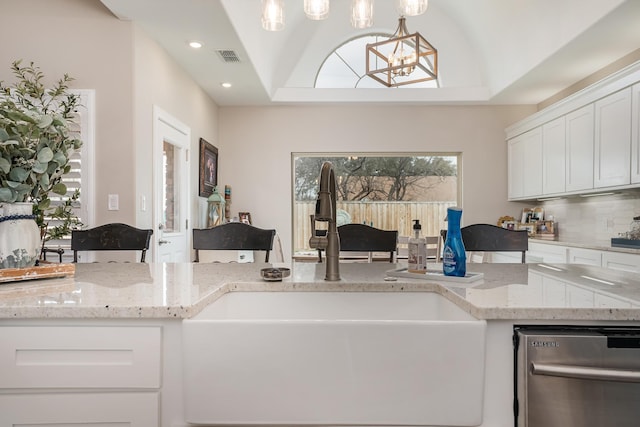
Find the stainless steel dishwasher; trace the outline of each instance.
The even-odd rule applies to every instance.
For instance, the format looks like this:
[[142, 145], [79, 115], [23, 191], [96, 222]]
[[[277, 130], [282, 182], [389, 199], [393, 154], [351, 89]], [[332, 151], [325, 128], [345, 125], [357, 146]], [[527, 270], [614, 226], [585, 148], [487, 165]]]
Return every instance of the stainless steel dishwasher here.
[[640, 328], [630, 327], [523, 326], [515, 326], [513, 338], [514, 344], [514, 407], [515, 427], [636, 427], [640, 425]]

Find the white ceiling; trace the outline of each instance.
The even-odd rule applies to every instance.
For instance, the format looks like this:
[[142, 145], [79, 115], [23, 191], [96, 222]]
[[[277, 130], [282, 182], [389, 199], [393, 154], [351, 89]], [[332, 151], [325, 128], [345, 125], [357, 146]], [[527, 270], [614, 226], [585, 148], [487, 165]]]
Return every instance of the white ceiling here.
[[[220, 106], [353, 102], [436, 104], [537, 104], [603, 67], [640, 48], [640, 0], [430, 0], [428, 10], [424, 15], [406, 18], [409, 31], [418, 31], [438, 49], [441, 88], [314, 89], [313, 84], [318, 68], [331, 51], [348, 40], [368, 32], [394, 33], [398, 18], [391, 0], [376, 0], [374, 26], [366, 30], [354, 30], [349, 23], [350, 0], [332, 0], [329, 19], [322, 21], [312, 21], [305, 18], [302, 8], [303, 0], [285, 0], [285, 29], [280, 32], [265, 32], [260, 24], [261, 0], [100, 0], [117, 18], [132, 20], [161, 45]], [[224, 63], [216, 53], [217, 49], [234, 50], [240, 59], [240, 63]], [[204, 48], [196, 51], [186, 45], [191, 39], [204, 42]], [[225, 89], [219, 85], [223, 82], [233, 83], [232, 89]]]

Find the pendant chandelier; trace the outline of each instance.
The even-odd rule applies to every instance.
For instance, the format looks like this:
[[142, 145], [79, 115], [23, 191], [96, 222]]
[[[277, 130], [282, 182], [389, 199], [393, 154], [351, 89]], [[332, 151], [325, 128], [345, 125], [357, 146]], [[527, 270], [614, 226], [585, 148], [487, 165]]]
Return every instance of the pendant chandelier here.
[[422, 36], [417, 32], [410, 35], [406, 27], [405, 17], [401, 15], [396, 32], [387, 40], [366, 45], [366, 74], [380, 83], [388, 87], [395, 87], [423, 82], [437, 79], [437, 50]]
[[[283, 29], [285, 20], [284, 7], [284, 0], [262, 0], [262, 27], [268, 31], [279, 31]], [[360, 29], [372, 27], [373, 23], [374, 0], [351, 0], [351, 23], [354, 28]], [[330, 4], [330, 0], [304, 0], [304, 12], [308, 19], [315, 20], [323, 20], [329, 17]], [[422, 14], [426, 11], [428, 4], [428, 0], [395, 0], [395, 6], [400, 16], [414, 16]]]

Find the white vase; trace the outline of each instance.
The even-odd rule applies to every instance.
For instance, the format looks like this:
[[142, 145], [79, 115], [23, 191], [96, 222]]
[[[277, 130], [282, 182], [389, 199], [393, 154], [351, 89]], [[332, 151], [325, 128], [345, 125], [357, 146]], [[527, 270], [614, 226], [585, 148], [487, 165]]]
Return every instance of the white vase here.
[[5, 268], [21, 268], [34, 266], [39, 256], [41, 242], [40, 235], [40, 231], [32, 211], [32, 203], [8, 203], [2, 202], [0, 205], [0, 269]]

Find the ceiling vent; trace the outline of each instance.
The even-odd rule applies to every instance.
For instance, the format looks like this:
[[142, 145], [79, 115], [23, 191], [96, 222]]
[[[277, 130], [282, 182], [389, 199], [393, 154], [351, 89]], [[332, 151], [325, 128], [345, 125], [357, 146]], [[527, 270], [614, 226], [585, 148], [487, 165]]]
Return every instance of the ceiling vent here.
[[221, 50], [216, 50], [217, 53], [223, 62], [228, 63], [239, 63], [240, 61], [239, 57], [235, 51], [231, 50], [219, 49]]

